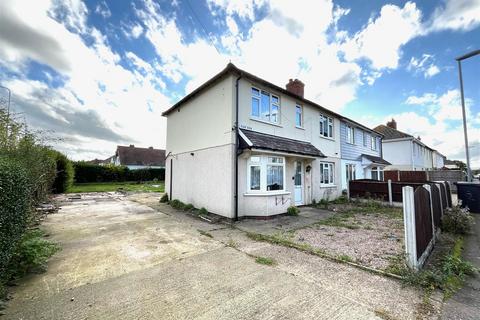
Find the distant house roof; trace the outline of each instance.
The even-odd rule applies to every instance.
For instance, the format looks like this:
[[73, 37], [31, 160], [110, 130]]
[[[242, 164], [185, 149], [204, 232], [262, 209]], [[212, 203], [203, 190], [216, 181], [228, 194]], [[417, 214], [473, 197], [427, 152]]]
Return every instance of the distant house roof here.
[[[323, 153], [312, 145], [311, 143], [298, 140], [290, 139], [262, 133], [249, 130], [241, 129], [241, 135], [243, 142], [241, 145], [242, 148], [270, 150], [274, 151], [318, 157], [326, 157]], [[245, 138], [242, 135], [243, 134]]]
[[363, 157], [367, 159], [373, 163], [377, 164], [386, 165], [390, 165], [392, 164], [380, 157], [364, 154], [362, 154], [362, 158]]
[[104, 160], [98, 159], [97, 159], [86, 161], [86, 163], [98, 165], [103, 164], [108, 164], [110, 163], [113, 156], [110, 157]]
[[405, 138], [414, 138], [412, 135], [405, 133], [393, 128], [389, 127], [385, 125], [380, 125], [376, 127], [375, 126], [374, 130], [380, 133], [384, 136], [383, 140], [387, 140]]
[[128, 146], [117, 146], [116, 156], [118, 157], [121, 165], [130, 165], [153, 166], [165, 166], [165, 150], [157, 149], [152, 148], [154, 147], [144, 148], [136, 147], [133, 145]]
[[337, 117], [342, 120], [347, 121], [360, 127], [364, 130], [381, 135], [381, 133], [375, 131], [353, 120], [343, 116], [328, 109], [314, 102], [304, 98], [291, 92], [268, 81], [254, 75], [237, 67], [230, 62], [223, 70], [197, 88], [183, 98], [172, 106], [162, 113], [162, 116], [168, 116], [170, 113], [214, 84], [225, 76], [232, 73], [255, 82], [263, 85], [293, 98], [299, 102], [307, 103], [329, 114]]
[[445, 159], [444, 161], [444, 165], [457, 165], [457, 163], [453, 160]]

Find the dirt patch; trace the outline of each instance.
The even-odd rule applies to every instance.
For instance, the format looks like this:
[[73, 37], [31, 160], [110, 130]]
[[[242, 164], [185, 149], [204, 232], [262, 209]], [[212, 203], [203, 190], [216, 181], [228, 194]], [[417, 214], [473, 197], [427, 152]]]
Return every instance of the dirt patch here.
[[387, 208], [388, 212], [378, 212], [370, 213], [362, 208], [358, 210], [350, 209], [346, 212], [340, 212], [328, 219], [319, 222], [307, 228], [297, 230], [293, 235], [293, 240], [297, 242], [305, 243], [313, 247], [324, 250], [327, 253], [338, 257], [344, 260], [353, 261], [372, 268], [383, 270], [390, 266], [393, 260], [403, 253], [404, 236], [403, 221], [396, 211], [399, 210]]

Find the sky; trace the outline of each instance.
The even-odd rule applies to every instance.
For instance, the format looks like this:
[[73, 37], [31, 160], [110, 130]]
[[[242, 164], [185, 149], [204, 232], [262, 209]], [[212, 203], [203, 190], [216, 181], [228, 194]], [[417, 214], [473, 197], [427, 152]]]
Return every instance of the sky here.
[[[7, 87], [12, 91], [12, 110], [32, 128], [46, 131], [49, 136], [56, 138], [55, 146], [74, 160], [110, 157], [118, 144], [165, 148], [166, 134], [166, 120], [160, 113], [224, 68], [228, 62], [278, 85], [284, 87], [289, 78], [300, 78], [305, 84], [305, 97], [372, 128], [394, 117], [400, 130], [421, 137], [422, 141], [451, 159], [465, 160], [465, 155], [457, 64], [455, 58], [480, 47], [480, 0], [366, 1], [258, 0], [91, 1], [71, 0], [2, 0], [0, 4], [0, 85]], [[467, 121], [472, 167], [480, 167], [480, 55], [462, 62], [467, 110]], [[6, 90], [0, 88], [0, 97], [6, 95]]]

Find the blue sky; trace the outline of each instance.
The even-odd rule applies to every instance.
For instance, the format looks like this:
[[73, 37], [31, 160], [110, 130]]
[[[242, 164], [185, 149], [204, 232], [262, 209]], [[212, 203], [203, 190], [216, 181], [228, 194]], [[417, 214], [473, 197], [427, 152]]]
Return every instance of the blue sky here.
[[[422, 140], [450, 158], [464, 159], [456, 57], [480, 47], [480, 0], [404, 1], [302, 1], [234, 0], [121, 1], [39, 0], [35, 1], [1, 1], [0, 6], [0, 83], [13, 91], [13, 110], [24, 113], [31, 127], [50, 130], [63, 140], [55, 145], [74, 159], [106, 158], [113, 153], [117, 144], [164, 147], [166, 122], [160, 113], [223, 68], [229, 61], [280, 86], [296, 76], [306, 83], [306, 97], [372, 127], [395, 117], [400, 130], [421, 136]], [[480, 93], [477, 73], [480, 69], [480, 56], [464, 62], [464, 77], [468, 108], [468, 123], [473, 164], [480, 168]]]

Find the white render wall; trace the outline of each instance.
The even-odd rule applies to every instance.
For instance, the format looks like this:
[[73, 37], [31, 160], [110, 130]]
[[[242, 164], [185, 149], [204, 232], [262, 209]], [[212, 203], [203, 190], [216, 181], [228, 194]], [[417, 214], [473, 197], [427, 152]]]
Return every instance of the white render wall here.
[[372, 178], [370, 173], [367, 177], [366, 171], [370, 171], [368, 170], [363, 168], [362, 163], [361, 161], [347, 160], [342, 159], [341, 162], [341, 186], [342, 190], [343, 190], [347, 189], [346, 176], [346, 165], [349, 164], [353, 164], [355, 165], [356, 175], [356, 179], [368, 179]]
[[413, 170], [412, 155], [412, 145], [411, 140], [393, 141], [382, 141], [383, 153], [383, 158], [387, 161], [391, 163], [392, 165], [386, 167], [385, 170]]

